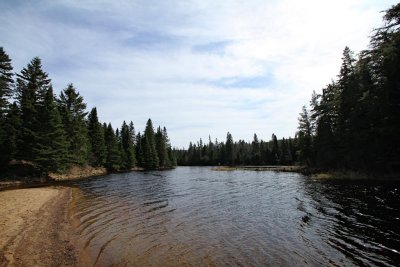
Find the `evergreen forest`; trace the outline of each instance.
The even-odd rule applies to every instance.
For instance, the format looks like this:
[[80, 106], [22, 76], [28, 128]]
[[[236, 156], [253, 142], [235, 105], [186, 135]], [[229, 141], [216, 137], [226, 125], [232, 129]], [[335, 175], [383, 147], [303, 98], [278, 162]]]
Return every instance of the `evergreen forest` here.
[[251, 143], [241, 140], [234, 142], [232, 134], [228, 132], [225, 142], [219, 142], [217, 139], [213, 142], [210, 137], [208, 143], [203, 143], [202, 138], [196, 144], [190, 143], [187, 150], [176, 150], [178, 165], [198, 166], [235, 165], [251, 165], [255, 166], [268, 165], [294, 165], [297, 161], [297, 139], [293, 139], [291, 138], [278, 140], [276, 135], [272, 134], [271, 140], [267, 141], [259, 140], [257, 134], [254, 134], [253, 140]]
[[13, 165], [31, 165], [39, 175], [45, 175], [50, 172], [65, 172], [70, 166], [83, 166], [104, 167], [111, 171], [127, 171], [137, 167], [149, 170], [170, 168], [176, 165], [176, 160], [168, 136], [166, 128], [158, 127], [155, 132], [151, 119], [147, 120], [145, 132], [136, 134], [133, 122], [128, 123], [124, 121], [120, 128], [114, 129], [112, 125], [100, 122], [95, 106], [88, 113], [86, 103], [73, 84], [69, 84], [57, 97], [54, 93], [49, 74], [43, 70], [40, 58], [35, 57], [18, 74], [14, 74], [10, 58], [1, 46], [0, 48], [0, 170], [4, 171]]
[[309, 107], [304, 106], [300, 114], [298, 131], [297, 135], [299, 148], [299, 160], [307, 165], [327, 169], [347, 169], [366, 172], [396, 172], [400, 171], [400, 55], [400, 3], [386, 11], [383, 17], [384, 24], [373, 31], [368, 49], [360, 52], [357, 56], [347, 47], [343, 51], [341, 67], [336, 79], [331, 81], [319, 94], [314, 92], [311, 98]]
[[201, 140], [195, 144], [190, 143], [188, 150], [177, 151], [178, 163], [182, 165], [288, 165], [297, 163], [321, 170], [349, 170], [365, 172], [400, 172], [400, 31], [400, 3], [385, 12], [383, 19], [385, 24], [373, 31], [368, 49], [361, 51], [356, 57], [349, 47], [344, 48], [341, 67], [336, 79], [332, 80], [319, 94], [314, 91], [311, 97], [310, 105], [302, 108], [299, 119], [298, 131], [296, 137], [278, 140], [274, 134], [269, 142], [260, 141], [255, 133], [252, 143], [241, 140], [234, 142], [231, 134], [227, 132], [226, 142], [210, 141], [205, 143]]

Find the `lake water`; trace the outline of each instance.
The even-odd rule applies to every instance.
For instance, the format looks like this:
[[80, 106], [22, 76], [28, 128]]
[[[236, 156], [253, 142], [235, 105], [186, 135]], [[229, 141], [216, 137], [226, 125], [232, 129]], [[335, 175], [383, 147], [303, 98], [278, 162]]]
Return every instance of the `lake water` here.
[[82, 253], [88, 261], [99, 266], [300, 266], [345, 266], [400, 266], [400, 183], [331, 181], [314, 180], [296, 173], [241, 171], [218, 172], [206, 167], [180, 167], [172, 171], [139, 172], [111, 175], [78, 182], [73, 190], [73, 203], [70, 213], [80, 237]]

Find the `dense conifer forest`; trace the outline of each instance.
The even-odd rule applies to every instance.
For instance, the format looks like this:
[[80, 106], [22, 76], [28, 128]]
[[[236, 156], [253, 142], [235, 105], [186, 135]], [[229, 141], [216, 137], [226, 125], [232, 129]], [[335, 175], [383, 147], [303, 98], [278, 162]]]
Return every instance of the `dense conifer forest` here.
[[343, 52], [342, 63], [338, 77], [325, 87], [320, 94], [314, 93], [311, 98], [310, 108], [304, 107], [300, 115], [298, 136], [299, 150], [299, 160], [308, 165], [331, 169], [347, 169], [371, 172], [385, 172], [400, 171], [400, 46], [400, 3], [385, 12], [383, 26], [374, 30], [370, 40], [369, 48], [360, 52], [357, 57], [347, 46]]
[[259, 141], [256, 133], [251, 144], [242, 140], [233, 143], [232, 135], [228, 132], [226, 142], [210, 141], [205, 144], [201, 140], [195, 144], [190, 143], [188, 150], [177, 151], [178, 163], [184, 165], [216, 165], [220, 164], [237, 165], [283, 165], [292, 164], [297, 162], [318, 169], [335, 170], [339, 169], [369, 172], [400, 172], [400, 34], [399, 30], [400, 20], [400, 3], [385, 12], [383, 26], [374, 30], [370, 42], [369, 48], [360, 52], [357, 57], [347, 46], [343, 51], [342, 64], [337, 78], [327, 85], [320, 94], [313, 93], [309, 107], [304, 106], [300, 114], [298, 130], [294, 139], [283, 139], [278, 141], [274, 134], [270, 142]]
[[92, 108], [90, 112], [86, 112], [86, 103], [73, 84], [69, 84], [58, 97], [54, 95], [51, 81], [47, 73], [42, 68], [41, 60], [36, 57], [19, 73], [14, 75], [11, 60], [2, 47], [0, 49], [0, 170], [4, 171], [13, 163], [31, 164], [41, 175], [51, 172], [63, 172], [73, 165], [84, 166], [105, 167], [110, 171], [117, 171], [130, 170], [135, 167], [150, 169], [170, 168], [176, 165], [176, 160], [169, 141], [166, 128], [159, 127], [155, 133], [151, 119], [147, 120], [145, 132], [136, 134], [133, 122], [128, 124], [124, 121], [120, 128], [115, 130], [110, 123], [106, 124], [99, 121], [96, 108]]
[[297, 139], [293, 139], [291, 138], [278, 140], [276, 135], [272, 134], [271, 140], [267, 141], [259, 140], [257, 134], [254, 134], [253, 140], [251, 143], [240, 140], [235, 143], [232, 136], [228, 131], [225, 143], [217, 141], [219, 140], [212, 141], [210, 137], [207, 143], [205, 143], [200, 139], [196, 144], [190, 143], [187, 150], [176, 150], [177, 160], [179, 165], [202, 165], [206, 166], [225, 165], [253, 165], [257, 166], [264, 165], [293, 165], [297, 160]]

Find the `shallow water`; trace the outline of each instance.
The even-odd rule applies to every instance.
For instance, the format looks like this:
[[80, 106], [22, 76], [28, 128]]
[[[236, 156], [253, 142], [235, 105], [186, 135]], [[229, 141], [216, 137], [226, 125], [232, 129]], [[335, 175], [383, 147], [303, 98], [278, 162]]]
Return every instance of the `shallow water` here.
[[91, 263], [100, 266], [116, 265], [121, 266], [266, 266], [304, 266], [338, 265], [343, 266], [399, 266], [400, 259], [400, 184], [379, 182], [375, 183], [314, 180], [296, 173], [241, 171], [218, 172], [206, 167], [180, 167], [172, 171], [117, 174], [79, 182], [73, 192], [73, 204], [70, 217], [75, 221], [84, 254], [89, 256]]

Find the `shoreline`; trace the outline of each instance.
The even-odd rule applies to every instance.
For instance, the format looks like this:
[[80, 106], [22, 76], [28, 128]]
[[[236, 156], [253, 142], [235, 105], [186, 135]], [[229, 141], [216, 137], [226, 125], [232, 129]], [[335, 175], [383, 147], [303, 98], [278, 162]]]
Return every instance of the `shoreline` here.
[[[18, 170], [11, 171], [10, 173], [2, 174], [0, 176], [0, 191], [6, 190], [10, 190], [22, 188], [40, 187], [47, 186], [53, 186], [62, 185], [69, 182], [83, 180], [97, 177], [115, 173], [141, 172], [148, 171], [140, 167], [135, 167], [131, 169], [112, 172], [103, 167], [81, 166], [75, 166], [70, 167], [65, 173], [49, 173], [47, 176], [43, 177], [38, 176], [34, 173], [30, 173], [24, 172], [22, 175], [18, 173]], [[153, 170], [156, 171], [165, 171], [170, 170], [176, 167], [166, 167]], [[21, 164], [22, 168], [25, 167]]]
[[72, 189], [64, 187], [46, 187], [42, 188], [35, 188], [0, 191], [0, 266], [78, 266], [78, 258], [77, 249], [72, 243], [74, 231], [68, 217], [68, 212], [72, 194], [71, 196]]
[[307, 168], [303, 166], [292, 165], [290, 166], [276, 166], [272, 165], [270, 166], [214, 166], [211, 170], [218, 171], [231, 171], [238, 170], [259, 171], [268, 171], [287, 172], [297, 172], [301, 173], [307, 171]]
[[303, 166], [294, 165], [292, 166], [213, 166], [212, 169], [214, 171], [233, 171], [237, 170], [252, 171], [265, 171], [286, 172], [290, 172], [299, 173], [308, 176], [312, 179], [319, 180], [345, 180], [360, 181], [364, 180], [369, 181], [400, 181], [400, 173], [392, 172], [394, 173], [366, 173], [349, 170], [320, 170]]

